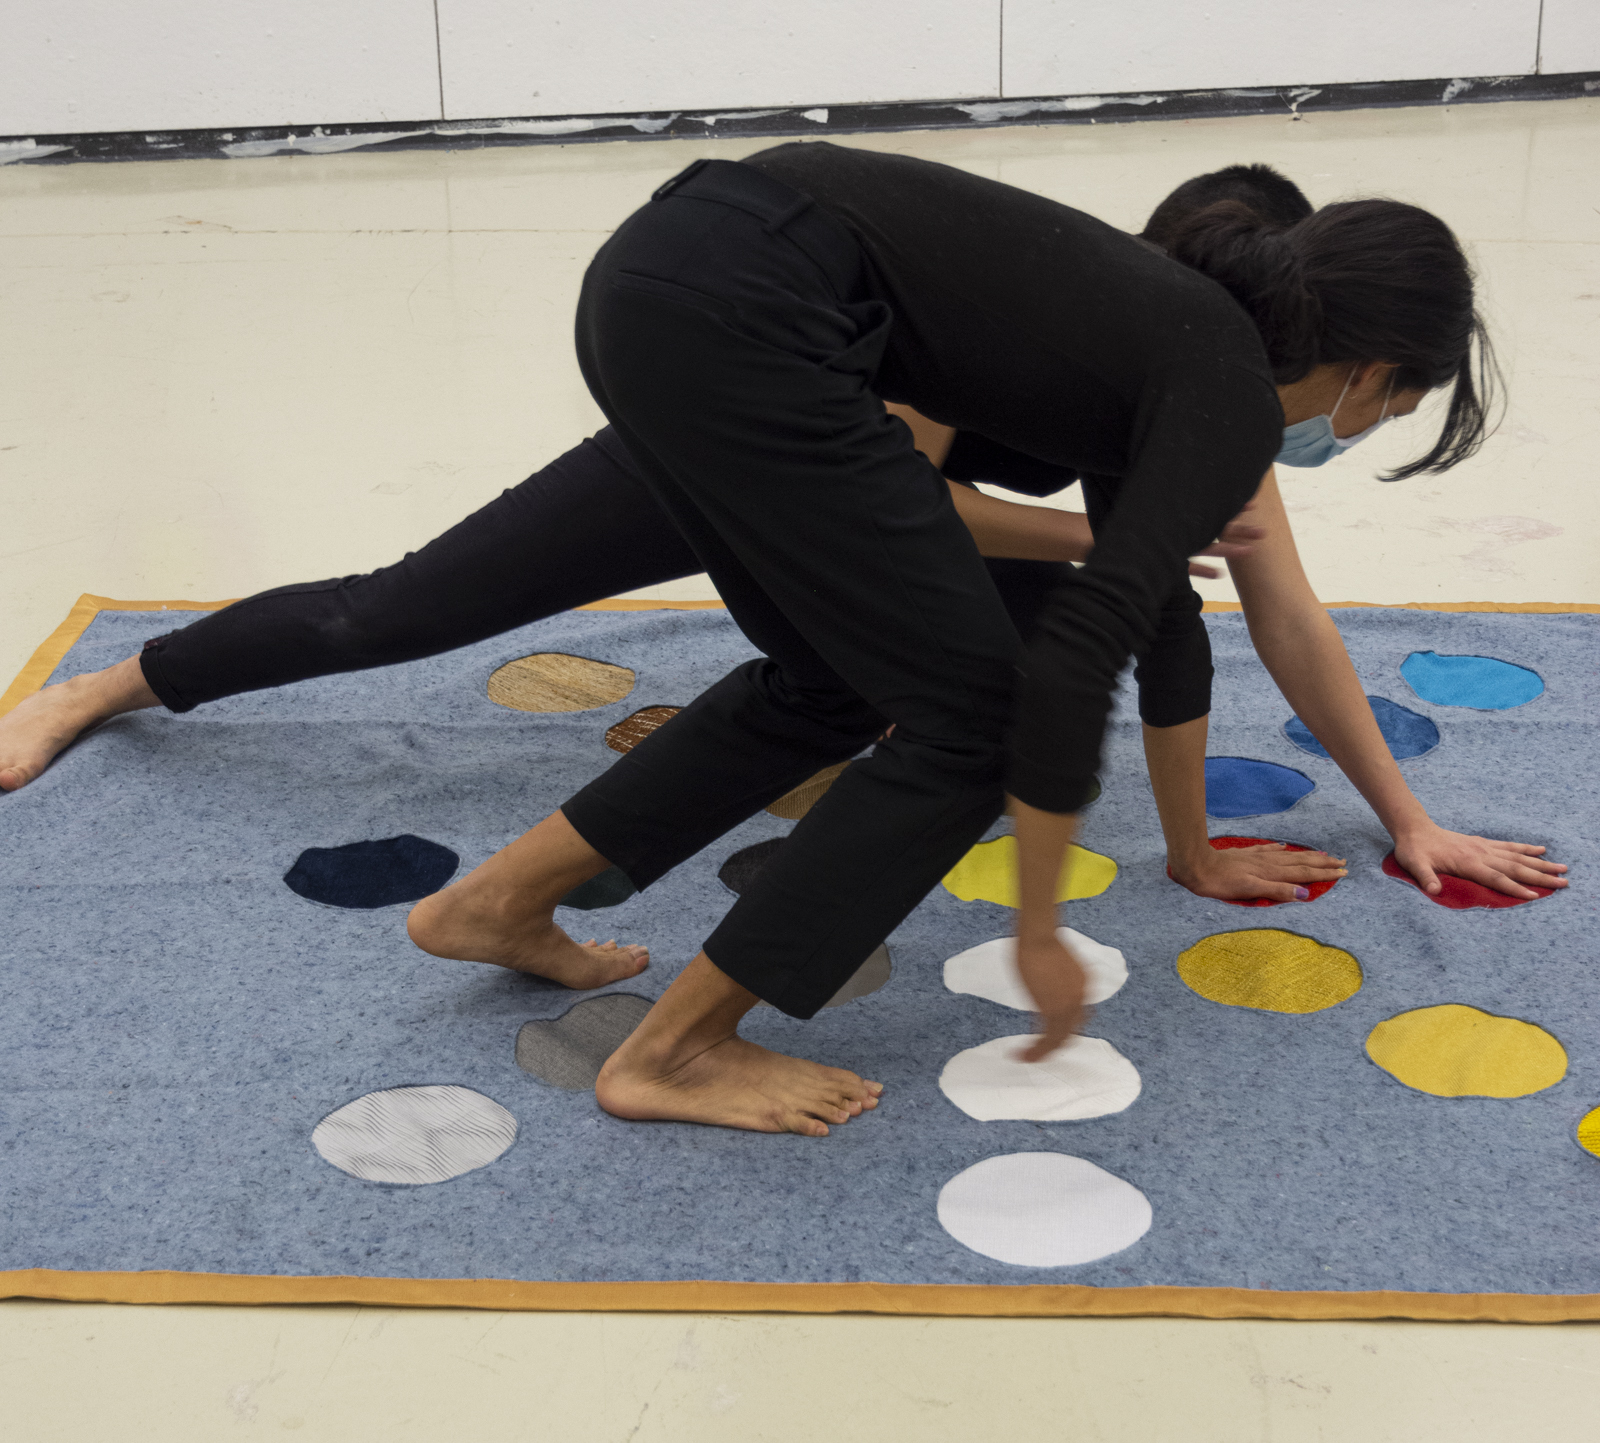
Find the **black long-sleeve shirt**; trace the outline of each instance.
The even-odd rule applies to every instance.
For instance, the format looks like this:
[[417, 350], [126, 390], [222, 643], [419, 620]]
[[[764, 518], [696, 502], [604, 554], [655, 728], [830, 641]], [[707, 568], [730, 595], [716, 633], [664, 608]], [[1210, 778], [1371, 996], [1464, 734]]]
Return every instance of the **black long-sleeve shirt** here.
[[1149, 648], [1163, 600], [1186, 575], [1187, 558], [1210, 543], [1250, 499], [1280, 446], [1284, 418], [1254, 323], [1220, 286], [1089, 215], [1019, 189], [921, 159], [816, 143], [794, 143], [759, 153], [746, 161], [809, 196], [849, 230], [863, 249], [876, 291], [895, 316], [876, 383], [878, 395], [1051, 467], [1095, 475], [1116, 492], [1116, 507], [1086, 566], [1053, 596], [1026, 653], [1011, 741], [1008, 789], [1026, 804], [1057, 813], [1076, 811], [1088, 794], [1117, 677], [1127, 660]]

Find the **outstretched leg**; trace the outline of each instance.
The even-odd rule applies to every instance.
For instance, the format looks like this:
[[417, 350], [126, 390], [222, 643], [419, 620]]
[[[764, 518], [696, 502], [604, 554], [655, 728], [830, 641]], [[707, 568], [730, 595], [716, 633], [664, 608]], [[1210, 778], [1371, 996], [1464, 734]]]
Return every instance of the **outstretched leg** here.
[[559, 810], [454, 884], [419, 901], [408, 917], [408, 935], [422, 950], [442, 958], [487, 963], [548, 978], [575, 989], [592, 989], [637, 975], [648, 965], [649, 951], [641, 946], [574, 942], [554, 923], [554, 910], [562, 896], [612, 865], [575, 832]]
[[373, 573], [276, 588], [235, 603], [150, 643], [139, 655], [108, 670], [47, 688], [0, 720], [0, 790], [13, 791], [35, 779], [82, 731], [123, 711], [163, 704], [176, 713], [234, 694], [437, 655], [586, 603], [693, 574], [702, 569], [692, 550], [640, 479], [626, 450], [608, 429], [568, 452], [403, 560]]

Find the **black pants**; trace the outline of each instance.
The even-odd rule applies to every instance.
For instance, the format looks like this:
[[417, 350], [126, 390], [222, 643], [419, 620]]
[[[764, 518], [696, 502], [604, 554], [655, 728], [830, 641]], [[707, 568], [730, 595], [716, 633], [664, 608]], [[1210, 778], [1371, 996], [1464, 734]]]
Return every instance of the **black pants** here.
[[846, 770], [704, 945], [724, 973], [793, 1016], [810, 1016], [987, 828], [1001, 810], [1002, 746], [1020, 641], [938, 471], [913, 448], [909, 429], [886, 414], [871, 389], [891, 319], [886, 305], [869, 297], [861, 253], [841, 226], [789, 188], [734, 162], [698, 166], [625, 223], [600, 252], [586, 277], [578, 314], [578, 352], [587, 382], [660, 502], [687, 537], [742, 630], [766, 656], [727, 676], [563, 807], [576, 830], [643, 886], [826, 764], [853, 756], [894, 722], [894, 735]]
[[[644, 483], [609, 426], [399, 562], [372, 573], [284, 586], [254, 595], [146, 644], [140, 660], [145, 679], [165, 706], [177, 713], [238, 693], [434, 656], [597, 600], [698, 573], [702, 563]], [[1026, 635], [1051, 591], [1072, 568], [1046, 562], [990, 560], [987, 566], [1018, 631]]]

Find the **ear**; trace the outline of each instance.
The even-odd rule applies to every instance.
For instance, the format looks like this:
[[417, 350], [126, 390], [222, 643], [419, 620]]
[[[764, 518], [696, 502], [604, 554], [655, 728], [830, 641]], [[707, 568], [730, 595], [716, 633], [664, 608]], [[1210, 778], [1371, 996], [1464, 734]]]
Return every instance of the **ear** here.
[[1356, 366], [1352, 379], [1351, 389], [1353, 393], [1367, 394], [1374, 390], [1382, 390], [1388, 386], [1390, 376], [1399, 369], [1397, 363], [1377, 361], [1361, 362]]

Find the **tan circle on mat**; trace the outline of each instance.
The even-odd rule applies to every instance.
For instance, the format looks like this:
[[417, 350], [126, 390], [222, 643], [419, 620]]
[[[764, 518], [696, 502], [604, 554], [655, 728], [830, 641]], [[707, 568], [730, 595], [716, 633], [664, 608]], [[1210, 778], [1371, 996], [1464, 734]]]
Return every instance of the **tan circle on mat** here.
[[487, 693], [490, 700], [511, 709], [543, 713], [570, 712], [608, 706], [627, 696], [634, 686], [635, 672], [626, 668], [561, 653], [540, 653], [516, 659], [497, 669], [488, 680]]
[[[836, 1007], [878, 991], [889, 981], [892, 974], [892, 963], [890, 951], [885, 944], [880, 944], [857, 970], [823, 1006], [829, 1008]], [[771, 1007], [765, 1000], [758, 1003], [759, 1007]]]
[[850, 763], [846, 760], [822, 770], [769, 805], [765, 810], [772, 815], [789, 820], [797, 820], [805, 816]]
[[606, 1060], [631, 1034], [652, 1006], [647, 999], [626, 993], [612, 993], [578, 1002], [558, 1019], [526, 1022], [517, 1034], [513, 1051], [518, 1067], [553, 1086], [567, 1090], [592, 1089]]
[[608, 729], [604, 738], [607, 747], [620, 753], [628, 752], [682, 709], [674, 706], [657, 705], [644, 708], [630, 715]]
[[1533, 1023], [1486, 1013], [1457, 1003], [1410, 1010], [1379, 1023], [1368, 1036], [1366, 1050], [1371, 1060], [1406, 1086], [1437, 1096], [1521, 1097], [1542, 1091], [1561, 1081], [1567, 1070], [1568, 1054], [1556, 1038]]
[[1180, 954], [1177, 960], [1178, 975], [1196, 994], [1225, 1005], [1296, 1014], [1316, 1012], [1342, 1003], [1359, 990], [1363, 980], [1360, 964], [1349, 952], [1279, 929], [1250, 929], [1209, 935]]

